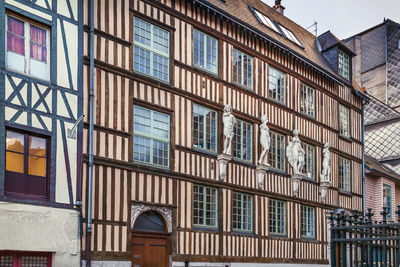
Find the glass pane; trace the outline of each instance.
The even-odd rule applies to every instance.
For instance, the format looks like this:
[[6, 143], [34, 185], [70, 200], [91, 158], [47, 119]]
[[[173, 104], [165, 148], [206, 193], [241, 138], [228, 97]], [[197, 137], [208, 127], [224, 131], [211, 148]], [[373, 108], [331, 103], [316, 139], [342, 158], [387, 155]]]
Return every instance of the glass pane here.
[[46, 62], [47, 57], [46, 40], [46, 30], [30, 25], [30, 57], [39, 61]]
[[165, 227], [163, 222], [159, 216], [156, 213], [152, 212], [146, 212], [142, 214], [136, 219], [134, 226], [134, 230], [146, 231], [161, 232], [165, 232]]
[[48, 258], [44, 256], [22, 256], [21, 259], [21, 267], [46, 267], [48, 266], [47, 263]]
[[24, 153], [24, 136], [25, 135], [10, 131], [7, 131], [6, 142], [6, 149], [10, 151], [21, 152], [19, 153]]
[[33, 156], [29, 156], [28, 169], [28, 174], [31, 175], [46, 177], [46, 158], [44, 158]]
[[11, 17], [8, 17], [7, 24], [8, 29], [7, 36], [7, 50], [10, 51], [24, 55], [25, 54], [24, 37], [24, 22]]
[[0, 256], [0, 266], [5, 267], [13, 267], [13, 260], [14, 260], [13, 256], [8, 256], [8, 255], [6, 256]]
[[10, 152], [7, 151], [6, 154], [6, 170], [9, 171], [21, 173], [24, 173], [24, 155], [22, 154]]
[[46, 139], [42, 138], [34, 137], [30, 136], [29, 139], [29, 154], [32, 155], [43, 157], [46, 157]]

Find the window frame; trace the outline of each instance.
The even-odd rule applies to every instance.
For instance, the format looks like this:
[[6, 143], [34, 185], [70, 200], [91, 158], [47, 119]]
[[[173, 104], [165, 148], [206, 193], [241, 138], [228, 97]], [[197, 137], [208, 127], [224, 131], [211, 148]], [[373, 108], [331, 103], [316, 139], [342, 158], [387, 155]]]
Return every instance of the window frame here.
[[[218, 39], [210, 35], [205, 33], [202, 31], [195, 28], [193, 28], [193, 33], [192, 31], [193, 37], [193, 66], [195, 67], [203, 70], [214, 75], [218, 76], [218, 64], [219, 60], [218, 55], [219, 55], [218, 50]], [[195, 41], [194, 35], [195, 37], [195, 32], [196, 30], [199, 34], [203, 34], [205, 36], [204, 51], [204, 67], [198, 64], [195, 64], [195, 51], [194, 47]], [[215, 71], [211, 70], [207, 68], [207, 61], [208, 63], [207, 57], [208, 49], [207, 42], [207, 38], [209, 38], [216, 41], [216, 64]]]
[[[269, 200], [268, 209], [268, 221], [269, 225], [268, 227], [268, 231], [270, 235], [279, 236], [286, 236], [287, 234], [287, 202], [285, 201], [270, 198]], [[277, 212], [276, 212], [274, 217], [275, 223], [275, 228], [278, 229], [280, 228], [283, 229], [283, 232], [276, 231], [272, 231], [271, 229], [272, 225], [271, 223], [272, 219], [272, 215], [271, 206], [273, 201], [274, 203], [274, 207], [276, 211], [278, 211], [278, 204], [282, 204], [283, 210], [283, 215], [281, 215], [284, 219], [279, 221], [278, 219], [277, 219], [282, 212]], [[283, 222], [283, 226], [281, 225], [277, 225], [280, 223], [278, 222]]]
[[37, 257], [46, 257], [47, 259], [47, 266], [45, 267], [51, 267], [52, 265], [52, 254], [49, 252], [37, 252], [19, 251], [0, 251], [0, 257], [5, 256], [9, 256], [13, 257], [13, 266], [16, 267], [20, 267], [21, 265], [21, 258], [24, 257], [30, 256]]
[[[51, 65], [51, 44], [50, 40], [52, 39], [51, 32], [51, 28], [49, 25], [43, 24], [27, 18], [14, 14], [15, 13], [6, 12], [5, 15], [5, 69], [18, 73], [40, 80], [47, 82], [51, 80], [50, 63]], [[7, 57], [8, 50], [7, 46], [8, 34], [8, 18], [10, 17], [24, 23], [24, 71], [22, 72], [13, 68], [8, 66], [8, 55]], [[46, 78], [39, 77], [36, 75], [30, 73], [31, 69], [31, 59], [30, 55], [31, 55], [30, 43], [31, 39], [30, 32], [30, 27], [33, 26], [41, 29], [46, 32]], [[16, 53], [15, 51], [11, 53]]]
[[[268, 75], [267, 79], [268, 83], [268, 99], [269, 99], [275, 102], [286, 106], [287, 104], [287, 74], [274, 67], [270, 65], [268, 67]], [[272, 95], [271, 90], [272, 92], [271, 85], [272, 84], [271, 77], [272, 77], [278, 80], [278, 76], [279, 75], [281, 75], [284, 77], [283, 94], [283, 98], [282, 96], [281, 89], [283, 88], [278, 88], [280, 92], [276, 92], [277, 97], [275, 99]], [[279, 74], [275, 76], [272, 75], [272, 71], [276, 73]], [[277, 90], [278, 85], [274, 84], [276, 88], [275, 90]]]
[[[300, 113], [301, 113], [311, 118], [315, 119], [316, 115], [316, 90], [313, 88], [303, 83], [301, 83], [300, 94]], [[312, 103], [312, 108], [310, 108], [307, 104], [311, 102], [309, 100], [310, 96], [310, 92], [311, 93]]]
[[[133, 15], [132, 18], [132, 34], [133, 32], [132, 41], [132, 70], [133, 72], [167, 84], [170, 84], [171, 78], [171, 30], [165, 28], [159, 25], [148, 19], [141, 16]], [[145, 23], [149, 23], [151, 28], [150, 31], [150, 46], [148, 46], [135, 40], [135, 18]], [[150, 73], [148, 74], [139, 70], [135, 69], [135, 45], [141, 49], [146, 50], [150, 53], [149, 59], [149, 63]], [[155, 27], [168, 33], [168, 53], [158, 50], [154, 48], [154, 36], [153, 38], [154, 31], [154, 27]], [[154, 54], [167, 58], [167, 79], [165, 80], [154, 75]]]
[[[246, 194], [234, 191], [233, 193], [232, 191], [232, 231], [236, 232], [251, 233], [254, 231], [254, 204], [253, 195]], [[244, 209], [245, 211], [244, 204], [245, 203], [244, 199], [246, 196], [249, 201], [250, 199], [250, 205], [251, 209], [250, 214], [251, 214], [250, 218], [251, 222], [246, 224], [251, 225], [251, 229], [243, 229], [244, 219]], [[242, 227], [243, 228], [235, 228], [234, 225], [234, 213], [233, 211], [235, 207], [234, 205], [235, 203], [235, 194], [239, 195], [240, 197], [239, 204], [240, 202], [240, 207], [237, 207], [238, 209], [240, 208], [240, 218], [241, 218], [240, 222], [238, 221]]]
[[[247, 54], [236, 48], [232, 48], [232, 79], [233, 83], [252, 91], [254, 91], [254, 57], [251, 56]], [[251, 80], [250, 78], [251, 83], [250, 86], [245, 84], [244, 83], [245, 78], [244, 76], [245, 70], [244, 66], [245, 62], [246, 61], [242, 60], [240, 65], [241, 71], [240, 76], [241, 74], [241, 81], [235, 81], [235, 74], [234, 70], [235, 66], [234, 61], [235, 63], [235, 52], [240, 53], [244, 59], [245, 55], [246, 57], [252, 59], [250, 60], [251, 66]]]
[[[339, 156], [339, 189], [345, 192], [351, 192], [351, 160], [347, 158]], [[347, 167], [342, 164], [344, 163], [348, 164], [348, 177], [344, 171], [346, 170], [341, 171], [342, 167], [342, 166]], [[348, 185], [348, 188], [346, 188], [346, 185]]]
[[[351, 136], [351, 130], [350, 126], [351, 122], [350, 121], [350, 117], [351, 109], [345, 105], [344, 105], [340, 103], [338, 104], [339, 114], [339, 121], [338, 119], [339, 127], [339, 136], [349, 139]], [[342, 130], [345, 128], [342, 126], [346, 124], [342, 121], [342, 118], [344, 118], [344, 116], [342, 116], [342, 110], [346, 110], [347, 112], [346, 116], [345, 118], [347, 122], [347, 126], [345, 130]], [[347, 131], [348, 135], [344, 134], [344, 131]]]
[[[23, 163], [24, 172], [22, 173], [10, 171], [6, 170], [7, 153], [8, 151], [5, 143], [4, 155], [5, 153], [4, 160], [5, 165], [4, 174], [4, 195], [12, 197], [27, 199], [31, 199], [45, 201], [50, 201], [50, 189], [51, 177], [50, 173], [51, 165], [51, 136], [46, 135], [34, 132], [27, 131], [14, 128], [6, 127], [5, 130], [5, 140], [7, 137], [7, 132], [13, 132], [18, 134], [23, 135], [24, 141], [24, 153], [17, 152], [10, 150], [11, 154], [12, 153], [22, 154], [24, 159], [24, 165]], [[43, 158], [44, 157], [40, 156], [29, 154], [29, 137], [34, 137], [43, 139], [46, 141], [45, 150], [46, 148], [45, 165], [46, 163], [45, 169], [46, 173], [45, 176], [41, 176], [29, 174], [29, 157], [31, 156]], [[30, 177], [35, 177], [45, 179], [45, 195], [39, 195], [31, 194], [27, 192], [28, 188], [27, 182]], [[6, 188], [6, 179], [14, 179], [19, 176], [24, 179], [24, 193], [19, 192], [7, 191]]]
[[[232, 142], [232, 152], [233, 158], [240, 161], [249, 163], [253, 162], [253, 155], [254, 153], [253, 148], [254, 148], [253, 144], [254, 134], [253, 135], [254, 128], [252, 123], [247, 122], [243, 120], [237, 119], [237, 121], [234, 127], [234, 134], [235, 132]], [[250, 134], [251, 132], [250, 140], [249, 145], [250, 143], [250, 149], [251, 153], [250, 155], [250, 159], [244, 159], [243, 156], [247, 153], [244, 153], [244, 148], [247, 147], [247, 143], [246, 145], [243, 139], [248, 138], [243, 135], [243, 133], [245, 130], [245, 125], [250, 127]], [[240, 157], [238, 157], [234, 155], [236, 150], [235, 147], [235, 139], [239, 137], [236, 133], [236, 129], [237, 129], [239, 124], [240, 124]]]
[[[339, 75], [347, 80], [350, 80], [350, 72], [351, 70], [350, 65], [351, 61], [350, 60], [350, 56], [346, 53], [339, 49], [338, 50], [338, 73]], [[347, 74], [346, 76], [346, 72], [347, 70]]]
[[[384, 191], [383, 194], [383, 206], [387, 206], [388, 216], [391, 220], [392, 216], [392, 187], [390, 185], [383, 183], [383, 187], [382, 185]], [[388, 197], [386, 193], [389, 191], [389, 195]]]
[[[201, 228], [216, 229], [218, 228], [218, 189], [213, 187], [200, 185], [196, 184], [193, 184], [193, 194], [192, 199], [193, 197], [192, 213], [192, 217], [193, 227]], [[204, 223], [203, 224], [199, 224], [194, 222], [195, 218], [194, 213], [195, 209], [194, 204], [194, 200], [195, 192], [194, 187], [197, 187], [202, 189], [203, 198], [202, 205], [203, 215], [203, 219]], [[208, 189], [213, 190], [215, 193], [215, 225], [210, 225], [206, 224], [206, 221], [208, 217], [206, 215], [208, 210], [206, 208], [207, 204], [206, 197], [206, 190]]]
[[[193, 103], [193, 112], [192, 116], [193, 124], [193, 148], [197, 150], [204, 151], [211, 153], [216, 154], [218, 149], [218, 112], [212, 109], [203, 106], [196, 103]], [[206, 139], [207, 133], [206, 128], [207, 130], [207, 124], [203, 122], [203, 143], [204, 147], [203, 148], [195, 146], [195, 139], [196, 135], [195, 134], [195, 128], [194, 126], [195, 122], [194, 118], [195, 114], [195, 106], [199, 107], [201, 109], [207, 110], [214, 113], [215, 115], [215, 137], [214, 135], [215, 141], [214, 150], [208, 149], [206, 147], [207, 140]]]
[[[139, 104], [133, 103], [133, 122], [132, 127], [133, 125], [132, 134], [132, 159], [134, 163], [163, 169], [169, 169], [171, 165], [171, 114], [166, 112]], [[135, 133], [135, 107], [138, 107], [147, 110], [151, 112], [151, 115], [150, 119], [151, 123], [150, 127], [153, 132], [153, 117], [155, 112], [168, 116], [168, 124], [169, 128], [168, 133], [168, 139], [157, 138], [153, 138], [153, 134], [149, 135], [145, 133]], [[141, 161], [139, 160], [135, 160], [135, 144], [134, 140], [135, 136], [136, 135], [143, 138], [147, 138], [151, 140], [151, 145], [153, 140], [157, 140], [158, 141], [167, 143], [168, 151], [167, 153], [168, 157], [167, 162], [168, 162], [167, 166], [163, 165], [155, 164], [153, 162], [153, 146], [150, 146], [150, 162]]]
[[[316, 159], [315, 160], [316, 156], [315, 157], [316, 150], [315, 146], [308, 143], [302, 142], [301, 143], [301, 144], [305, 153], [305, 160], [304, 164], [303, 173], [307, 179], [315, 181], [316, 179], [316, 174], [315, 176], [316, 170], [316, 163], [315, 165]], [[309, 178], [307, 170], [308, 162], [308, 155], [307, 153], [309, 148], [313, 149], [312, 150], [312, 176], [310, 177]], [[305, 170], [305, 174], [304, 172]]]
[[[300, 209], [301, 215], [300, 214], [301, 225], [300, 232], [301, 238], [306, 239], [315, 239], [316, 237], [316, 211], [315, 207], [313, 207], [305, 205], [301, 205], [301, 211]], [[307, 220], [311, 217], [309, 216], [305, 217], [304, 214], [305, 212], [307, 215], [311, 213], [312, 210], [312, 222], [311, 222]], [[312, 232], [312, 236], [306, 235], [304, 235], [304, 232], [309, 230], [313, 231]]]
[[[286, 172], [286, 135], [274, 131], [270, 131], [271, 142], [270, 149], [268, 152], [268, 162], [270, 165], [272, 169], [277, 170], [282, 172]], [[277, 152], [278, 148], [275, 143], [279, 142], [277, 141], [279, 140], [274, 140], [275, 136], [283, 138], [279, 141], [283, 144], [282, 145], [281, 151], [283, 151], [283, 155], [281, 155], [282, 161], [278, 164], [281, 164], [283, 168], [280, 168], [276, 167], [276, 164], [273, 164], [273, 157], [274, 159], [274, 162], [278, 162], [278, 153], [274, 158], [273, 156], [273, 149], [275, 149], [274, 152]]]

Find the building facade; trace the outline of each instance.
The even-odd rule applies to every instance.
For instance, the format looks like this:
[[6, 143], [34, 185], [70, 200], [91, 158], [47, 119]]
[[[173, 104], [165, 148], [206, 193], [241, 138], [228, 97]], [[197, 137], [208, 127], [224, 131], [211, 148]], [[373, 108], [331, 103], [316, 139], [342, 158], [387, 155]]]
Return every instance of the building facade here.
[[81, 180], [83, 125], [75, 126], [78, 119], [83, 113], [82, 69], [83, 51], [83, 23], [82, 2], [77, 0], [55, 0], [21, 1], [8, 0], [0, 2], [0, 226], [0, 266], [79, 266], [80, 258], [80, 224], [79, 213]]
[[361, 87], [365, 87], [368, 93], [394, 109], [400, 110], [400, 81], [399, 77], [400, 71], [398, 64], [400, 60], [400, 25], [389, 19], [385, 19], [384, 22], [349, 38], [343, 41], [347, 47], [357, 54], [353, 59], [353, 66], [354, 78]]
[[[340, 44], [332, 43], [323, 50], [314, 36], [281, 14], [283, 8], [274, 9], [257, 0], [198, 1], [155, 0], [107, 1], [94, 0], [94, 117], [85, 116], [84, 131], [83, 201], [84, 230], [87, 225], [89, 182], [89, 163], [90, 118], [94, 124], [93, 138], [94, 150], [92, 212], [91, 261], [94, 266], [225, 266], [251, 266], [257, 263], [311, 265], [328, 264], [328, 213], [337, 209], [362, 210], [362, 154], [361, 99], [352, 84], [351, 61], [353, 54]], [[296, 128], [305, 153], [305, 166], [296, 195], [293, 185], [293, 173], [286, 156], [286, 148]], [[231, 158], [227, 159], [226, 176], [221, 176], [224, 142], [224, 108], [231, 105], [236, 122], [233, 129]], [[258, 159], [262, 150], [259, 139], [261, 118], [264, 114], [269, 118], [270, 147], [267, 157], [270, 166], [259, 181]], [[331, 184], [323, 201], [320, 197], [323, 150], [325, 143], [330, 143]], [[84, 45], [84, 114], [89, 115], [90, 49]], [[84, 4], [84, 44], [89, 44], [90, 6], [87, 0]], [[83, 256], [87, 252], [83, 241]]]

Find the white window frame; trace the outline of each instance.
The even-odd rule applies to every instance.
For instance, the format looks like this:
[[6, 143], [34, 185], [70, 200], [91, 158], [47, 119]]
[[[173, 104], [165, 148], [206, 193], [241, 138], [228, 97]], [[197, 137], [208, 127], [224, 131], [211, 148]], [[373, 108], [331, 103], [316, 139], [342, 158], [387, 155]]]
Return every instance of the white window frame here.
[[[254, 221], [253, 216], [253, 196], [251, 195], [241, 193], [237, 192], [233, 192], [232, 201], [232, 229], [235, 231], [248, 232], [252, 232], [254, 227], [253, 226]], [[238, 197], [239, 195], [238, 202], [240, 206], [236, 208], [240, 210], [240, 219], [241, 217], [240, 223], [238, 220], [238, 222], [241, 226], [241, 228], [233, 226], [234, 222], [234, 216], [233, 209], [236, 207], [234, 206], [235, 200], [235, 193]], [[243, 207], [245, 206], [245, 202], [250, 204], [250, 216], [247, 216], [247, 214], [245, 214], [245, 210], [248, 210], [247, 207]], [[243, 226], [245, 221], [244, 218], [246, 217], [251, 221], [247, 223], [249, 227], [245, 230]]]
[[315, 89], [309, 86], [302, 83], [301, 85], [300, 96], [300, 109], [301, 113], [313, 118], [315, 118], [316, 114], [315, 109], [316, 105], [315, 104]]
[[350, 108], [341, 104], [339, 104], [339, 134], [344, 137], [349, 138], [350, 138]]
[[343, 157], [339, 157], [339, 189], [348, 192], [352, 191], [351, 190], [351, 160], [348, 159]]
[[338, 71], [339, 75], [343, 77], [348, 80], [350, 79], [350, 58], [347, 54], [340, 50], [338, 50]]
[[[286, 202], [284, 201], [273, 199], [269, 199], [269, 233], [273, 235], [286, 236]], [[271, 222], [275, 220], [275, 225], [273, 226]], [[279, 231], [279, 229], [283, 229], [283, 231]], [[271, 229], [275, 228], [275, 230]]]
[[[237, 138], [240, 138], [240, 151], [239, 149], [240, 155], [241, 156], [235, 155], [237, 156], [234, 155], [234, 158], [238, 159], [243, 161], [250, 162], [253, 160], [253, 124], [238, 119], [234, 127], [234, 130], [235, 134], [233, 140], [233, 155], [236, 151], [235, 147], [235, 143], [239, 143], [239, 142], [236, 142]], [[251, 135], [250, 137], [250, 141], [247, 140], [247, 138], [244, 134], [245, 128], [248, 128], [245, 126], [250, 126], [250, 131]], [[247, 148], [249, 143], [250, 147], [250, 159], [248, 159], [244, 158], [245, 152], [245, 148]], [[235, 130], [239, 128], [241, 134], [237, 134]], [[249, 142], [247, 144], [246, 141], [248, 141]]]
[[[302, 238], [306, 238], [315, 239], [316, 235], [315, 230], [316, 232], [316, 214], [315, 207], [308, 206], [302, 205], [301, 208], [301, 236]], [[310, 222], [309, 218], [310, 219], [312, 220]], [[311, 214], [312, 216], [309, 215]]]
[[[149, 22], [138, 17], [134, 17], [133, 20], [133, 71], [153, 78], [164, 82], [169, 83], [170, 79], [170, 51], [171, 43], [170, 45], [171, 40], [169, 31], [162, 28]], [[135, 46], [139, 47], [138, 48], [146, 50], [150, 52], [150, 73], [148, 74], [139, 70], [135, 69]], [[150, 46], [144, 44], [135, 40], [135, 20], [138, 20], [150, 25], [151, 29], [150, 40]], [[160, 30], [168, 33], [168, 52], [166, 53], [158, 49], [154, 48], [154, 28], [158, 28]], [[167, 58], [167, 79], [163, 79], [155, 76], [154, 71], [154, 54]]]
[[[205, 186], [194, 184], [193, 187], [193, 225], [198, 227], [217, 228], [218, 226], [218, 191], [216, 188]], [[195, 208], [194, 206], [195, 198], [194, 200], [195, 194], [196, 194], [194, 189], [196, 187], [198, 188], [198, 192], [197, 194], [202, 194], [203, 198], [203, 201], [201, 201], [197, 200], [198, 204], [203, 206], [202, 207], [203, 214], [200, 216], [198, 216], [199, 220], [201, 218], [203, 219], [203, 223], [194, 223], [195, 219], [194, 212]], [[207, 189], [214, 193], [215, 203], [215, 210], [212, 209], [210, 210], [207, 209], [207, 195], [206, 192]], [[207, 224], [207, 219], [213, 220], [211, 219], [213, 218], [208, 218], [207, 215], [207, 211], [209, 211], [215, 213], [215, 224]], [[212, 202], [208, 202], [209, 203], [213, 204]]]
[[[218, 74], [218, 40], [203, 32], [196, 29], [193, 29], [193, 65], [197, 67], [205, 70], [209, 72], [214, 74]], [[194, 45], [196, 41], [195, 38], [195, 32], [196, 32], [200, 35], [204, 35], [204, 44], [203, 42], [204, 48], [204, 66], [195, 63], [195, 56], [196, 58], [195, 52]], [[208, 45], [208, 39], [212, 40], [210, 41], [215, 41], [216, 47], [215, 45], [216, 52], [215, 50], [216, 58], [215, 66], [212, 70], [207, 67], [209, 62], [208, 59], [207, 54], [210, 54], [210, 50], [213, 48]], [[214, 66], [214, 63], [210, 63], [210, 64]], [[201, 42], [199, 39], [199, 46]], [[213, 52], [212, 50], [211, 53]]]
[[[283, 72], [273, 67], [269, 66], [268, 76], [268, 95], [269, 99], [270, 99], [281, 104], [286, 105], [286, 84], [287, 86], [286, 78], [286, 74]], [[283, 76], [283, 86], [277, 86], [279, 85], [272, 82], [272, 78], [279, 80], [282, 80], [282, 78], [279, 78], [280, 75]], [[272, 91], [271, 85], [275, 85], [275, 91], [276, 97], [273, 96]]]
[[[51, 53], [50, 44], [51, 35], [50, 37], [50, 31], [47, 27], [37, 23], [12, 15], [6, 13], [5, 20], [5, 65], [7, 69], [33, 77], [41, 80], [50, 81], [50, 51]], [[24, 23], [24, 47], [25, 51], [24, 58], [24, 71], [22, 72], [13, 68], [8, 66], [8, 58], [7, 41], [8, 25], [8, 21], [7, 21], [9, 17], [20, 21]], [[31, 73], [30, 42], [30, 27], [33, 26], [45, 30], [46, 34], [46, 78], [40, 77]], [[14, 54], [14, 52], [9, 52]], [[31, 59], [34, 60], [36, 59]]]
[[[268, 153], [268, 161], [272, 168], [278, 170], [285, 172], [286, 170], [286, 157], [285, 153], [286, 143], [286, 136], [282, 134], [276, 132], [270, 131], [271, 143], [270, 149]], [[281, 150], [282, 154], [280, 155], [277, 153], [279, 149], [277, 145], [278, 141], [278, 137], [280, 139], [279, 141], [281, 142], [282, 146]], [[282, 158], [279, 162], [278, 160], [279, 156]], [[281, 168], [277, 167], [281, 164]]]
[[[383, 186], [383, 206], [385, 206], [387, 207], [388, 217], [391, 218], [392, 218], [392, 204], [393, 206], [392, 199], [392, 188], [390, 185], [383, 183], [382, 188]], [[390, 192], [389, 193], [389, 194], [386, 193]]]
[[[233, 82], [240, 85], [245, 87], [250, 90], [253, 90], [253, 82], [254, 76], [253, 78], [254, 65], [253, 67], [254, 58], [243, 52], [235, 48], [233, 48], [232, 55], [232, 78]], [[240, 63], [241, 72], [240, 74], [241, 80], [239, 81], [235, 81], [234, 76], [235, 78], [234, 71], [235, 53], [240, 54], [243, 60]], [[251, 69], [250, 72], [251, 76], [249, 80], [248, 81], [249, 84], [245, 84], [245, 79], [244, 75], [245, 71], [244, 64], [245, 60], [244, 59], [245, 57], [249, 59], [250, 59], [250, 65]]]
[[288, 29], [280, 24], [279, 25], [284, 34], [287, 38], [288, 39], [297, 45], [301, 47], [303, 47], [303, 45], [301, 43], [292, 31]]
[[[171, 132], [170, 121], [170, 115], [168, 114], [151, 109], [138, 105], [134, 105], [134, 109], [135, 111], [135, 107], [150, 111], [151, 113], [150, 121], [150, 125], [147, 126], [151, 128], [150, 134], [144, 132], [136, 131], [135, 130], [135, 120], [133, 120], [133, 139], [137, 136], [140, 137], [150, 139], [150, 162], [138, 160], [133, 159], [135, 163], [137, 163], [154, 166], [162, 168], [169, 168], [170, 164], [170, 152], [171, 154], [170, 143]], [[168, 116], [168, 123], [169, 127], [168, 132], [168, 138], [162, 138], [156, 135], [155, 136], [153, 132], [154, 126], [154, 114], [157, 113]], [[154, 140], [162, 142], [167, 143], [167, 165], [162, 165], [154, 163], [153, 156], [153, 144]], [[135, 156], [135, 144], [133, 140], [133, 157]], [[135, 114], [134, 113], [133, 118], [135, 118]]]
[[255, 9], [253, 9], [256, 16], [262, 24], [275, 31], [276, 33], [281, 34], [277, 27], [276, 26], [270, 18], [262, 13]]
[[[193, 147], [197, 149], [210, 151], [211, 152], [217, 152], [218, 144], [218, 140], [217, 136], [218, 130], [218, 115], [216, 111], [202, 106], [197, 104], [193, 104]], [[203, 134], [203, 147], [199, 147], [195, 145], [195, 136], [196, 138], [194, 123], [195, 123], [194, 119], [195, 113], [195, 107], [203, 111], [208, 111], [214, 114], [215, 118], [214, 125], [215, 131], [214, 136], [215, 140], [214, 149], [207, 149], [207, 134], [208, 134], [207, 129], [207, 125], [204, 120], [203, 125], [203, 130], [202, 128]], [[210, 131], [209, 135], [212, 136], [211, 132]], [[205, 119], [204, 112], [203, 114], [203, 115]]]

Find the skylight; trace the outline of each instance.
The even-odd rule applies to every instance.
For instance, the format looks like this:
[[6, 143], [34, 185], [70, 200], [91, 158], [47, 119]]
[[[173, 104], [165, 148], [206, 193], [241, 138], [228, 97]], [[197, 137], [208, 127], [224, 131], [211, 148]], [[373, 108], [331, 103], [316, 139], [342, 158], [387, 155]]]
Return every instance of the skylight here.
[[280, 34], [280, 32], [271, 19], [265, 15], [254, 9], [254, 12], [257, 17], [262, 23], [263, 24], [276, 32]]
[[285, 36], [290, 40], [299, 46], [303, 47], [301, 43], [293, 33], [293, 32], [283, 26], [279, 24], [280, 27]]

